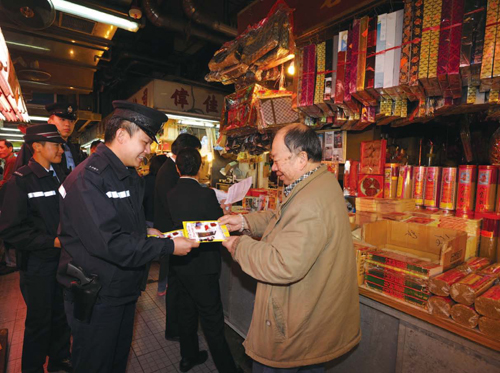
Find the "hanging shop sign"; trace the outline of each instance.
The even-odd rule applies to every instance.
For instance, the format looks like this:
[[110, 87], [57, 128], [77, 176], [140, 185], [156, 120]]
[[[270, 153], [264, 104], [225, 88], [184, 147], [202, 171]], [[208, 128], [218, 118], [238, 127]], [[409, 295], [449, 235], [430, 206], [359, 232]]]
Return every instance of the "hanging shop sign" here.
[[224, 101], [224, 95], [216, 91], [190, 85], [167, 81], [159, 80], [153, 80], [128, 99], [130, 101], [160, 110], [175, 113], [189, 113], [197, 115], [202, 115], [219, 120], [220, 118]]
[[28, 122], [29, 120], [26, 107], [12, 61], [11, 60], [3, 34], [0, 28], [0, 112], [2, 115], [0, 119], [12, 122]]

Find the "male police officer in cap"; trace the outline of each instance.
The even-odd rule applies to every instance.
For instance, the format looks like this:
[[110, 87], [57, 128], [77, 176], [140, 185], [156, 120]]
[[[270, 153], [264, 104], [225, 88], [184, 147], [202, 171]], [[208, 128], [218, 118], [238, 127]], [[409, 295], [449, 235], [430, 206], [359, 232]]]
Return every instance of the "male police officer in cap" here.
[[[74, 130], [76, 119], [76, 112], [74, 108], [71, 104], [63, 103], [54, 103], [45, 106], [45, 108], [49, 114], [48, 123], [55, 125], [64, 141], [63, 146], [64, 153], [59, 168], [60, 166], [66, 175], [67, 175], [80, 163], [85, 159], [85, 155], [81, 151], [79, 146], [69, 141], [69, 138]], [[29, 146], [23, 145], [17, 157], [15, 170], [26, 164], [27, 164], [33, 153]]]
[[[123, 101], [113, 101], [114, 112], [106, 124], [105, 143], [98, 146], [97, 151], [79, 165], [68, 177], [60, 189], [61, 201], [61, 220], [59, 237], [63, 248], [59, 270], [60, 281], [67, 284], [71, 268], [80, 267], [80, 287], [73, 285], [66, 302], [66, 311], [73, 336], [72, 360], [74, 372], [84, 373], [125, 372], [132, 338], [136, 301], [140, 295], [142, 282], [147, 274], [147, 264], [157, 257], [170, 254], [187, 255], [193, 247], [198, 247], [199, 243], [182, 237], [173, 240], [146, 236], [152, 234], [161, 236], [161, 232], [151, 228], [147, 229], [143, 208], [144, 182], [135, 170], [150, 151], [151, 142], [156, 141], [155, 135], [167, 118], [163, 113], [141, 105]], [[95, 294], [100, 287], [96, 297], [90, 301], [81, 301], [87, 279], [91, 279], [87, 293]], [[100, 286], [91, 287], [96, 277]], [[90, 303], [91, 317], [87, 311]]]
[[57, 237], [57, 230], [59, 223], [59, 199], [57, 191], [65, 176], [64, 173], [55, 173], [59, 168], [53, 166], [61, 162], [63, 151], [61, 145], [64, 141], [53, 124], [43, 124], [28, 127], [24, 138], [26, 143], [31, 145], [35, 153], [27, 165], [14, 172], [13, 177], [7, 182], [0, 223], [0, 237], [16, 249], [17, 264], [20, 269], [20, 288], [27, 307], [22, 357], [22, 373], [43, 373], [46, 357], [49, 357], [48, 372], [70, 372], [70, 332], [64, 309], [63, 290], [56, 277], [60, 254], [60, 243]]

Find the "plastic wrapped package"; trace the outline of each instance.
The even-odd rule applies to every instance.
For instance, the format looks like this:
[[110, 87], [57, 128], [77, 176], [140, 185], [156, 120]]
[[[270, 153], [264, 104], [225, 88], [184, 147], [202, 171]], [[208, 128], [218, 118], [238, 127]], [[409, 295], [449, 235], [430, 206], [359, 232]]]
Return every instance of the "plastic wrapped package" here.
[[436, 295], [443, 296], [450, 296], [450, 289], [453, 284], [459, 281], [463, 278], [467, 276], [467, 272], [463, 270], [456, 269], [452, 269], [430, 279], [429, 282], [429, 288], [430, 292]]
[[481, 317], [479, 320], [479, 330], [484, 334], [496, 340], [500, 340], [500, 321], [498, 320], [491, 319], [487, 317]]
[[451, 309], [455, 303], [451, 298], [442, 296], [433, 296], [428, 299], [428, 309], [429, 313], [435, 316], [443, 318], [449, 318], [451, 314]]
[[344, 167], [344, 196], [358, 196], [358, 190], [359, 168], [359, 161], [347, 160]]
[[382, 175], [384, 174], [384, 170], [386, 151], [387, 144], [386, 140], [379, 140], [375, 141], [365, 141], [361, 143], [360, 172], [362, 174], [369, 174]]
[[500, 277], [500, 261], [499, 263], [495, 263], [481, 270], [480, 273], [483, 274], [495, 275], [498, 277]]
[[390, 269], [375, 265], [371, 263], [365, 263], [365, 276], [368, 282], [369, 281], [383, 285], [393, 284], [393, 287], [403, 292], [405, 288], [417, 292], [416, 296], [425, 300], [429, 298], [428, 280]]
[[453, 320], [459, 324], [466, 327], [473, 329], [478, 325], [479, 318], [479, 314], [475, 310], [473, 307], [461, 304], [455, 304], [451, 309], [450, 313]]
[[473, 257], [469, 259], [466, 262], [461, 265], [457, 267], [457, 269], [467, 271], [465, 272], [471, 273], [479, 271], [487, 267], [491, 264], [491, 260], [489, 258]]
[[298, 113], [292, 109], [292, 95], [285, 95], [285, 96], [265, 98], [258, 99], [256, 102], [259, 114], [259, 129], [263, 129], [272, 127], [283, 126], [288, 124], [295, 123], [299, 121]]
[[493, 262], [498, 260], [496, 253], [497, 249], [498, 239], [498, 233], [500, 221], [500, 216], [493, 214], [487, 214], [486, 212], [483, 216], [482, 228], [480, 234], [480, 244], [479, 255], [482, 257], [489, 258]]
[[488, 290], [483, 294], [476, 299], [475, 305], [476, 309], [481, 315], [486, 316], [492, 319], [500, 320], [500, 285], [495, 285]]
[[493, 284], [497, 277], [493, 275], [484, 275], [473, 273], [467, 276], [461, 280], [452, 285], [450, 290], [450, 294], [453, 300], [459, 303], [470, 306], [475, 302], [476, 298], [488, 290]]
[[241, 42], [237, 39], [224, 44], [218, 51], [217, 50], [208, 65], [211, 72], [221, 70], [232, 65], [239, 64], [241, 57]]
[[490, 151], [489, 150], [490, 163], [493, 165], [500, 165], [500, 126], [494, 133], [491, 140]]

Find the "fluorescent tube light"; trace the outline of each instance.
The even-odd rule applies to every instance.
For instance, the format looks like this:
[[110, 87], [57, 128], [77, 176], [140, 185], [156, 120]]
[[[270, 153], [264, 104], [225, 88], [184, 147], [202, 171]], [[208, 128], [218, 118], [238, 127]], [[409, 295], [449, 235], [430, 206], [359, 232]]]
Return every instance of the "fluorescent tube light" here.
[[139, 28], [139, 24], [131, 20], [107, 13], [68, 1], [64, 0], [52, 0], [53, 5], [56, 10], [83, 18], [92, 20], [101, 23], [109, 24], [132, 32], [137, 32]]
[[9, 138], [4, 139], [11, 142], [24, 142], [24, 139], [15, 138], [17, 139]]
[[29, 116], [30, 121], [46, 121], [44, 122], [48, 121], [49, 117], [37, 116]]
[[18, 132], [22, 132], [19, 129], [15, 128], [9, 128], [3, 127], [1, 128], [0, 129], [0, 130], [7, 131]]
[[46, 51], [50, 51], [50, 49], [48, 48], [31, 45], [20, 43], [10, 41], [6, 41], [6, 44], [18, 46], [34, 49]]
[[178, 115], [172, 114], [165, 114], [167, 115], [169, 119], [182, 120], [196, 120], [202, 122], [217, 123], [215, 124], [219, 123], [219, 121], [195, 117]]
[[[1, 134], [0, 132], [0, 136], [4, 136], [17, 137], [23, 138], [25, 136], [22, 134], [15, 134], [9, 133]], [[18, 141], [17, 139], [16, 141]]]

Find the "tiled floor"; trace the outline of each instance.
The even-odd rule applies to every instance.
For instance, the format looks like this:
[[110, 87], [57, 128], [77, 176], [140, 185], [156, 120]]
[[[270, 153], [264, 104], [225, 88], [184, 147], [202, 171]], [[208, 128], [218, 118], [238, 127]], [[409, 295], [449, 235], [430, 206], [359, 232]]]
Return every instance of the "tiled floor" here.
[[[149, 276], [147, 288], [138, 301], [134, 327], [134, 333], [132, 345], [128, 361], [127, 372], [133, 373], [168, 372], [178, 373], [180, 360], [179, 343], [171, 342], [164, 339], [165, 312], [165, 298], [157, 296], [158, 263], [153, 263]], [[0, 329], [7, 328], [9, 332], [9, 341], [7, 373], [16, 373], [21, 372], [21, 357], [26, 307], [19, 289], [19, 274], [18, 272], [0, 277]], [[241, 338], [227, 328], [226, 335], [234, 356], [238, 364], [241, 360], [244, 369], [248, 370], [248, 360], [244, 355], [241, 346]], [[193, 368], [190, 372], [197, 373], [213, 372], [217, 371], [210, 356], [205, 364]], [[207, 349], [206, 341], [200, 331], [200, 349]]]

